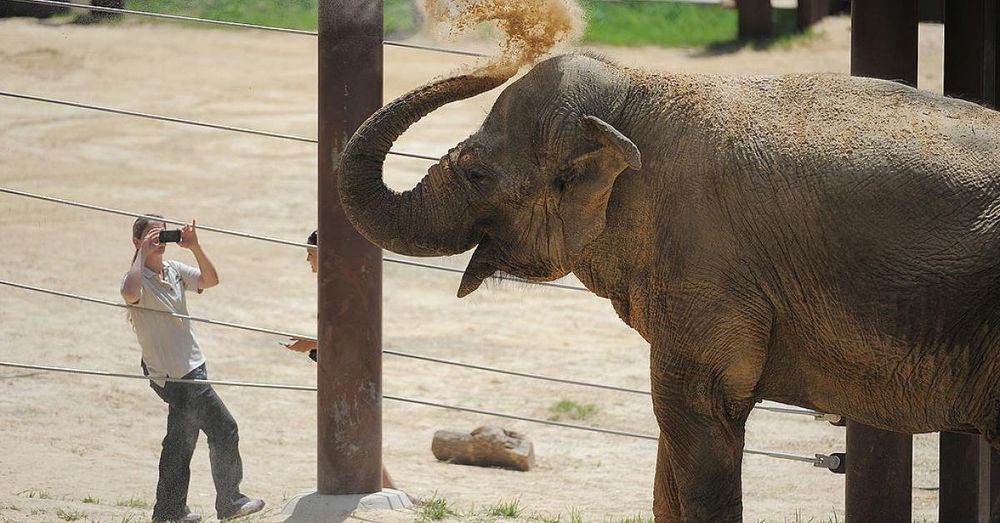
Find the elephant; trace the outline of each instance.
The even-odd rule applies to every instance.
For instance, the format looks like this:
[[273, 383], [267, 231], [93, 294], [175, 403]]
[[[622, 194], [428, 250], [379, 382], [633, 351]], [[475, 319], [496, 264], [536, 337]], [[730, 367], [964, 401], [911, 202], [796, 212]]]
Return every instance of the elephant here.
[[746, 421], [755, 402], [766, 399], [842, 415], [870, 426], [900, 432], [964, 431], [982, 434], [996, 449], [1000, 438], [1000, 112], [883, 80], [828, 74], [735, 77], [645, 72], [585, 52], [549, 57], [504, 88], [479, 129], [444, 155], [412, 190], [397, 193], [384, 184], [381, 171], [389, 147], [409, 125], [443, 105], [500, 87], [510, 74], [469, 73], [434, 81], [387, 104], [359, 127], [338, 160], [341, 203], [354, 227], [374, 244], [403, 255], [445, 256], [475, 249], [460, 282], [458, 297], [470, 294], [487, 278], [502, 274], [540, 283], [572, 273], [592, 292], [611, 301], [619, 317], [649, 342], [653, 410], [660, 429], [652, 508], [657, 521], [736, 522], [742, 518], [741, 463]]

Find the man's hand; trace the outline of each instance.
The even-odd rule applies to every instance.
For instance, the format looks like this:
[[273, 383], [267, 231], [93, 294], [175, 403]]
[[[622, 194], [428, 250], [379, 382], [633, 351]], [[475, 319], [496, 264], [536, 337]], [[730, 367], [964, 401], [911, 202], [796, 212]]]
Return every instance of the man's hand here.
[[185, 225], [181, 230], [181, 238], [178, 244], [180, 247], [188, 249], [193, 249], [199, 246], [196, 228], [196, 220], [192, 220], [191, 225]]
[[317, 345], [316, 341], [299, 339], [296, 339], [288, 341], [290, 343], [278, 342], [287, 349], [296, 352], [304, 353], [316, 348]]

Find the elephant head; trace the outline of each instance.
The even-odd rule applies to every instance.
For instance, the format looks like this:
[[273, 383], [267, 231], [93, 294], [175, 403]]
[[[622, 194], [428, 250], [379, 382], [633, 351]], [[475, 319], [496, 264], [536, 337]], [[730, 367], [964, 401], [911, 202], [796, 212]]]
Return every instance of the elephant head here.
[[576, 258], [604, 229], [607, 203], [617, 176], [627, 168], [640, 169], [640, 154], [635, 144], [613, 126], [615, 116], [621, 112], [619, 81], [608, 64], [593, 58], [568, 54], [541, 63], [502, 92], [480, 129], [446, 154], [413, 189], [399, 194], [388, 188], [382, 180], [382, 164], [393, 141], [421, 117], [445, 104], [485, 92], [508, 81], [509, 75], [472, 75], [452, 77], [418, 88], [381, 108], [362, 125], [346, 146], [340, 165], [341, 201], [350, 220], [366, 238], [389, 251], [415, 256], [456, 255], [477, 245], [457, 293], [461, 297], [473, 292], [486, 279], [499, 271], [536, 282], [559, 278], [571, 271]]

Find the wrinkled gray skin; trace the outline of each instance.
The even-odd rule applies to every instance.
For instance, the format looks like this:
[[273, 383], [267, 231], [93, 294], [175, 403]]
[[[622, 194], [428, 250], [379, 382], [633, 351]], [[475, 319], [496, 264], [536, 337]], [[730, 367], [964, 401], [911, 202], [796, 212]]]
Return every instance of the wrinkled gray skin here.
[[380, 167], [390, 143], [413, 121], [441, 105], [498, 86], [505, 78], [452, 78], [421, 88], [381, 110], [355, 135], [342, 159], [341, 198], [353, 222], [370, 240], [390, 250], [411, 255], [451, 255], [478, 245], [458, 291], [463, 297], [498, 270], [535, 281], [553, 280], [572, 272], [595, 294], [610, 299], [619, 315], [651, 344], [653, 407], [661, 429], [653, 506], [658, 521], [741, 521], [741, 455], [746, 417], [757, 400], [768, 399], [839, 414], [876, 427], [907, 432], [969, 430], [981, 432], [997, 447], [1000, 347], [1000, 120], [996, 112], [884, 81], [833, 75], [728, 78], [688, 75], [654, 75], [626, 69], [589, 56], [567, 55], [547, 60], [505, 89], [480, 129], [453, 149], [414, 190], [400, 195], [384, 188]]

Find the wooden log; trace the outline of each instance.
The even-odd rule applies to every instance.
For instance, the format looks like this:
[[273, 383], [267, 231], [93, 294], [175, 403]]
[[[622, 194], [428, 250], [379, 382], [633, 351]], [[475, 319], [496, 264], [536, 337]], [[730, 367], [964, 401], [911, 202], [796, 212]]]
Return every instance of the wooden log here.
[[529, 471], [535, 464], [532, 444], [523, 434], [496, 427], [482, 426], [469, 433], [441, 430], [435, 432], [432, 443], [432, 451], [437, 460], [450, 461], [457, 464], [471, 465], [487, 467], [498, 467], [521, 471]]

